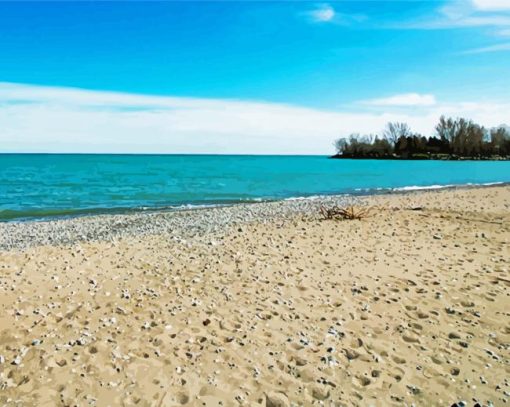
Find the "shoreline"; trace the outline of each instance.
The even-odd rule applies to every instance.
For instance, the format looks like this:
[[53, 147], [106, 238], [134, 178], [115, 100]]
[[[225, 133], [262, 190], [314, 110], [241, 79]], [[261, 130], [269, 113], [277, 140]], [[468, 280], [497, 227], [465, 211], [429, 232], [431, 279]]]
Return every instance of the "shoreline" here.
[[[0, 224], [42, 222], [56, 221], [99, 216], [127, 216], [143, 214], [171, 213], [176, 212], [228, 207], [240, 205], [265, 204], [284, 201], [305, 200], [321, 199], [345, 197], [366, 197], [384, 194], [404, 193], [410, 191], [418, 191], [437, 190], [455, 188], [460, 188], [483, 187], [501, 185], [510, 185], [510, 181], [494, 181], [496, 182], [455, 184], [413, 185], [398, 187], [357, 188], [344, 192], [339, 192], [327, 194], [315, 194], [275, 198], [256, 198], [249, 200], [231, 200], [215, 202], [191, 203], [185, 203], [173, 205], [163, 206], [100, 208], [68, 209], [64, 210], [52, 209], [52, 214], [11, 215], [11, 217], [0, 217]], [[4, 212], [11, 212], [22, 213], [18, 211], [4, 210]]]
[[[343, 194], [288, 198], [277, 200], [257, 202], [246, 202], [165, 210], [143, 210], [124, 213], [103, 213], [38, 219], [16, 220], [0, 222], [0, 250], [22, 249], [42, 245], [69, 245], [89, 241], [114, 240], [129, 236], [143, 236], [160, 234], [190, 236], [206, 232], [218, 232], [223, 228], [240, 224], [262, 221], [287, 220], [299, 216], [317, 216], [321, 205], [335, 205], [339, 206], [356, 205], [370, 205], [370, 199], [378, 197], [404, 196], [410, 194], [432, 193], [453, 190], [466, 190], [482, 188], [503, 188], [510, 185], [510, 182], [494, 182], [483, 184], [413, 186], [385, 189], [372, 189], [369, 194], [362, 190], [357, 194]], [[209, 212], [212, 216], [208, 217]]]
[[355, 160], [384, 160], [407, 161], [510, 161], [510, 156], [479, 157], [471, 157], [467, 156], [465, 157], [457, 156], [459, 157], [447, 156], [449, 157], [441, 156], [433, 156], [435, 155], [427, 156], [419, 153], [419, 157], [385, 156], [376, 157], [364, 156], [355, 156], [333, 155], [328, 157], [331, 159], [337, 159], [344, 160], [348, 159]]

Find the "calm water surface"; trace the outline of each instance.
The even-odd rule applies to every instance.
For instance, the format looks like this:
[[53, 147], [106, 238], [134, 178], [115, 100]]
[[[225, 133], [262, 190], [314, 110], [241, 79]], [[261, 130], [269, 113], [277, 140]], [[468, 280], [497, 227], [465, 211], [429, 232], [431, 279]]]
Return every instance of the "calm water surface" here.
[[46, 155], [0, 154], [0, 220], [5, 220], [62, 215], [69, 215], [101, 212], [178, 207], [184, 205], [203, 205], [300, 197], [325, 194], [356, 193], [415, 186], [478, 184], [510, 181], [510, 162], [480, 161], [400, 161], [378, 160], [334, 160], [318, 156], [217, 156], [195, 155]]

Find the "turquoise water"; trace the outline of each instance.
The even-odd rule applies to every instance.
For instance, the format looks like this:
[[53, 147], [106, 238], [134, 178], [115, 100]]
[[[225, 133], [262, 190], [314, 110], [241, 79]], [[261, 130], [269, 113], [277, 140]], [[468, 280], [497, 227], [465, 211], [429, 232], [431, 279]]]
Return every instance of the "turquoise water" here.
[[402, 161], [376, 160], [334, 160], [319, 156], [218, 156], [196, 155], [42, 155], [0, 154], [0, 220], [35, 218], [52, 216], [124, 211], [138, 209], [170, 208], [185, 205], [204, 205], [278, 199], [326, 194], [363, 193], [386, 189], [418, 186], [477, 184], [510, 181], [510, 162], [478, 161]]

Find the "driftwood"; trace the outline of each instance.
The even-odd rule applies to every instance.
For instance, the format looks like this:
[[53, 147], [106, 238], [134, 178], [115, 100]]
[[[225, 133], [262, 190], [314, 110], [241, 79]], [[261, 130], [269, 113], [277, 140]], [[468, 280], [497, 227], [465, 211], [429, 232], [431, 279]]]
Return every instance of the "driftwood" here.
[[352, 205], [343, 208], [336, 206], [328, 208], [324, 206], [320, 206], [320, 212], [324, 219], [327, 220], [335, 219], [340, 220], [360, 220], [370, 216], [370, 208], [364, 207], [357, 207]]

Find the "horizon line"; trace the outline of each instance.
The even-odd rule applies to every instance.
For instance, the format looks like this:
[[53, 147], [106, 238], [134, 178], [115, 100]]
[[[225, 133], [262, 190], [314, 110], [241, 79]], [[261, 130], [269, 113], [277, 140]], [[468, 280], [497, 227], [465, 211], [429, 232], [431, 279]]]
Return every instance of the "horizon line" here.
[[0, 155], [115, 155], [138, 156], [251, 156], [263, 156], [286, 157], [328, 157], [331, 155], [325, 154], [261, 154], [253, 153], [255, 154], [245, 153], [133, 153], [111, 152], [0, 152]]

